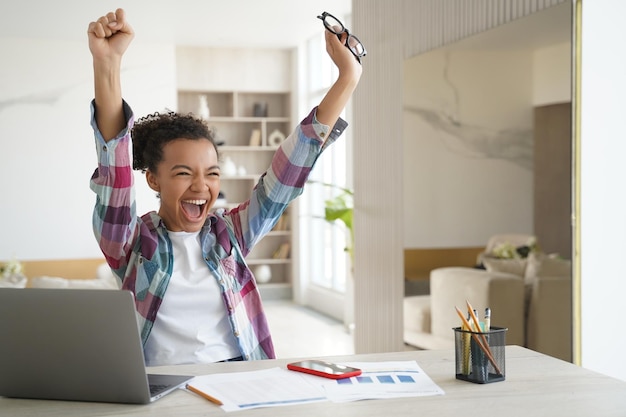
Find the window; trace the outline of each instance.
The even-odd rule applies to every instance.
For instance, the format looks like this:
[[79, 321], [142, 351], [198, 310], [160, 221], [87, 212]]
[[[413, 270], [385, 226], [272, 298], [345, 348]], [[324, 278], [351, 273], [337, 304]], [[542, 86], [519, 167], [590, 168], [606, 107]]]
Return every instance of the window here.
[[[343, 320], [343, 312], [333, 312], [333, 307], [325, 308], [320, 299], [328, 299], [328, 294], [332, 293], [336, 304], [337, 297], [343, 297], [346, 291], [347, 276], [350, 272], [350, 259], [345, 249], [348, 243], [348, 231], [341, 222], [328, 223], [324, 218], [325, 201], [338, 195], [342, 191], [334, 186], [351, 189], [350, 178], [351, 166], [349, 152], [349, 128], [320, 158], [311, 175], [309, 183], [300, 199], [300, 276], [304, 302], [317, 310]], [[307, 64], [305, 70], [307, 74], [305, 87], [302, 93], [306, 98], [303, 102], [309, 109], [318, 104], [338, 75], [336, 68], [326, 52], [323, 32], [310, 40], [306, 46]], [[315, 292], [323, 291], [327, 296], [315, 298]]]

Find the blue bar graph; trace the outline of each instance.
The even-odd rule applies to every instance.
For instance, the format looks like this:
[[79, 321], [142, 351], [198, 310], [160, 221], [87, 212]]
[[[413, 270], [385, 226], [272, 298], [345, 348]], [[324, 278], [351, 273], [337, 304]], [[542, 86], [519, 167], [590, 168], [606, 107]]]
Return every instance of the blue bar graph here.
[[371, 376], [367, 375], [363, 375], [350, 378], [338, 379], [336, 382], [341, 385], [366, 384], [372, 384], [376, 383], [383, 384], [416, 384], [416, 381], [413, 376], [405, 374], [382, 374], [378, 375]]
[[395, 384], [395, 382], [392, 376], [390, 375], [380, 375], [376, 377], [380, 383], [387, 384]]

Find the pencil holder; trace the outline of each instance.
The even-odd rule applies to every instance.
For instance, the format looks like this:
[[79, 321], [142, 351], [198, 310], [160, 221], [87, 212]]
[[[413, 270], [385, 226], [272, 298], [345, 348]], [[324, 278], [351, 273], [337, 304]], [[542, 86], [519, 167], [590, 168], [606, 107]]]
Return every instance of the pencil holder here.
[[477, 332], [469, 331], [458, 327], [453, 329], [455, 333], [455, 356], [456, 378], [462, 380], [480, 384], [502, 381], [505, 379], [505, 337], [507, 328], [493, 327], [487, 332]]

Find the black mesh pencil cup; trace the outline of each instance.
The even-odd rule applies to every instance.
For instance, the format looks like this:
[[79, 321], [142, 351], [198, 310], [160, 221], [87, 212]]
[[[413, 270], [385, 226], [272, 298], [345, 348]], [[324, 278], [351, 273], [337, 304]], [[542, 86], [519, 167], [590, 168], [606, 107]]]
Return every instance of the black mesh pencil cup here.
[[488, 332], [476, 332], [465, 330], [460, 327], [454, 328], [455, 336], [455, 354], [456, 378], [462, 380], [481, 384], [501, 381], [505, 380], [505, 337], [507, 328], [494, 327], [492, 326]]

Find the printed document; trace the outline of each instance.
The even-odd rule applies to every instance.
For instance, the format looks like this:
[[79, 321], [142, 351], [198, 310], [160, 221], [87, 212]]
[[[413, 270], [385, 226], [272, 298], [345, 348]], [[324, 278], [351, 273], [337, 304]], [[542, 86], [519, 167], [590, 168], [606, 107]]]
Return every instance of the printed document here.
[[265, 370], [207, 375], [195, 377], [189, 384], [222, 402], [223, 411], [235, 411], [254, 408], [281, 406], [323, 401], [343, 402], [361, 400], [419, 396], [444, 395], [443, 390], [433, 382], [415, 361], [390, 361], [386, 362], [359, 362], [341, 363], [345, 365], [360, 368], [362, 372], [361, 376], [335, 380], [276, 367]]

